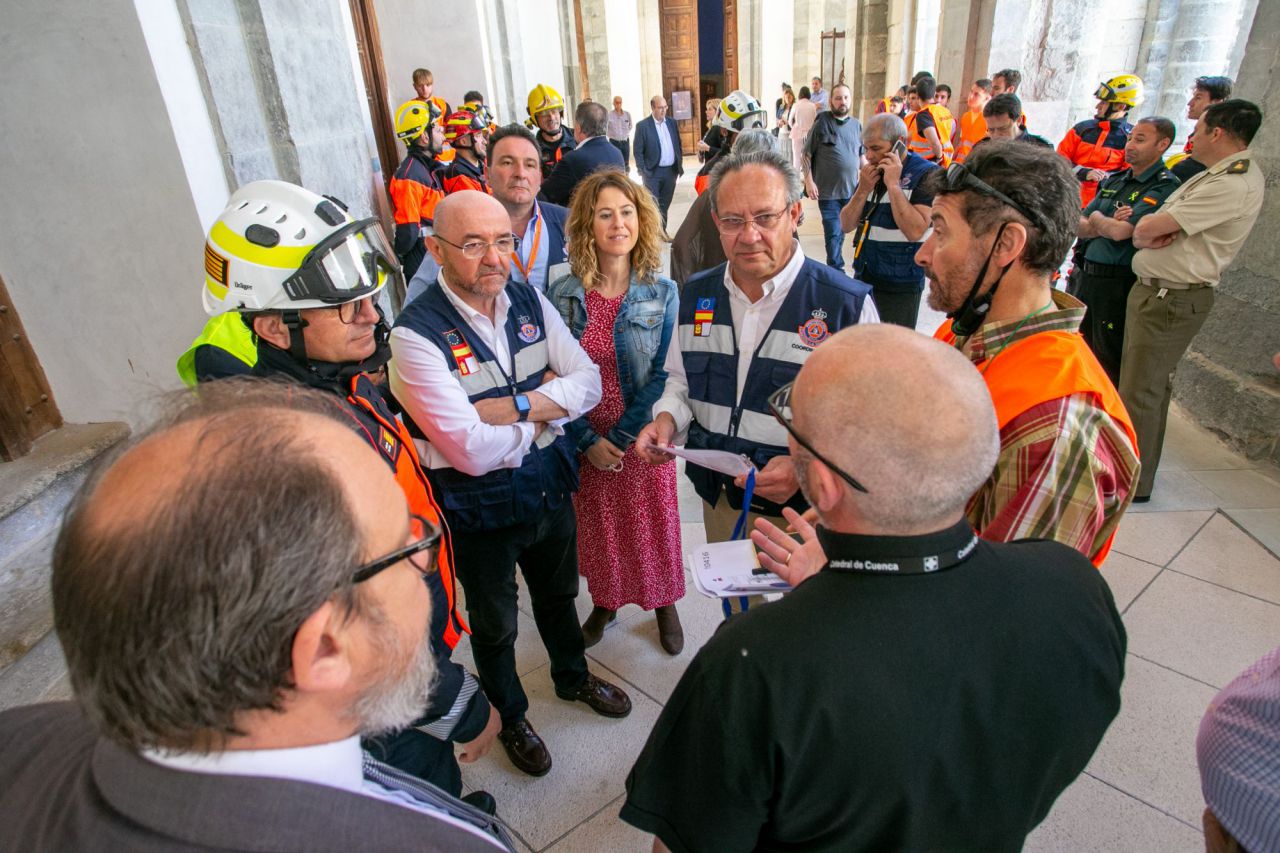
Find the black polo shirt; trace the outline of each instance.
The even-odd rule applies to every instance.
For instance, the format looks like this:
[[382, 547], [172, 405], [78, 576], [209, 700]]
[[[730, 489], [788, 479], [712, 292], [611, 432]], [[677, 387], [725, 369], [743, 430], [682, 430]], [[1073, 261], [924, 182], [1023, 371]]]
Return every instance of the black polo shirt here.
[[1105, 581], [1085, 557], [1061, 544], [1040, 540], [998, 545], [978, 540], [964, 521], [947, 530], [921, 537], [868, 537], [820, 532], [831, 564], [781, 600], [728, 620], [693, 660], [676, 688], [627, 780], [623, 820], [657, 835], [672, 851], [1018, 850], [1064, 788], [1082, 771], [1119, 707], [1125, 647], [1124, 629]]

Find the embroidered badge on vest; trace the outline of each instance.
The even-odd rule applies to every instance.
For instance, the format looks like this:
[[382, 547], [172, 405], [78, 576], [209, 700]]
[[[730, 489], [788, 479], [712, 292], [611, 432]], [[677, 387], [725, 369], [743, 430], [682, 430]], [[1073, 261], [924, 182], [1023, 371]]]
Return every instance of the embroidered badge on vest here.
[[812, 312], [812, 318], [801, 326], [798, 331], [803, 342], [810, 347], [816, 347], [830, 335], [830, 331], [825, 321], [827, 314], [824, 309], [818, 308]]
[[530, 344], [538, 340], [540, 333], [539, 327], [531, 322], [529, 316], [520, 316], [517, 318], [518, 326], [518, 336], [521, 341], [527, 344]]
[[714, 296], [697, 299], [695, 308], [694, 323], [694, 336], [701, 337], [711, 335], [712, 322], [714, 314], [715, 300]]
[[387, 457], [392, 463], [396, 463], [400, 448], [400, 443], [396, 436], [383, 426], [380, 431], [379, 444], [379, 448]]
[[445, 333], [445, 338], [453, 356], [459, 373], [464, 376], [472, 374], [478, 370], [478, 364], [470, 347], [457, 329], [451, 329]]

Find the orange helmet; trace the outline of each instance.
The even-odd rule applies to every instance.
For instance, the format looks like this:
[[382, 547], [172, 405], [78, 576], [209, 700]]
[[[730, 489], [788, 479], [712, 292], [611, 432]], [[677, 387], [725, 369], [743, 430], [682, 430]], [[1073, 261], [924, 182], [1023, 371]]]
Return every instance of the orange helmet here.
[[488, 129], [487, 123], [479, 116], [469, 110], [459, 110], [446, 117], [444, 123], [446, 141], [452, 143], [461, 137], [471, 134], [482, 133]]

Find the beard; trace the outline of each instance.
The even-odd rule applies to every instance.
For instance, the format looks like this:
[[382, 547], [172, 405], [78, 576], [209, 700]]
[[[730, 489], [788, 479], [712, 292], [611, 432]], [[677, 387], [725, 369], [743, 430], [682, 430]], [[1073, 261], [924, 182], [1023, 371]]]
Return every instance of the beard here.
[[356, 720], [359, 733], [366, 738], [401, 730], [420, 718], [428, 706], [430, 689], [435, 679], [436, 669], [429, 636], [425, 633], [412, 652], [406, 653], [396, 628], [378, 614], [371, 614], [377, 629], [379, 645], [389, 660], [409, 659], [403, 666], [395, 667], [368, 688], [353, 704], [349, 714]]
[[[974, 255], [970, 254], [964, 258], [963, 263], [948, 272], [945, 277], [937, 277], [936, 272], [926, 270], [926, 277], [928, 285], [927, 304], [932, 310], [950, 313], [960, 308], [973, 285], [985, 260], [985, 254]], [[974, 240], [974, 248], [981, 251], [981, 244]]]

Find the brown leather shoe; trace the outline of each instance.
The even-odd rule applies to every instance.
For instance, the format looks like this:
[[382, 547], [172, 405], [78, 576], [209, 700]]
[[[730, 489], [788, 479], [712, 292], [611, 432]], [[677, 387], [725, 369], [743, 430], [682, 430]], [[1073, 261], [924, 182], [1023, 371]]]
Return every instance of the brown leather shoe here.
[[516, 768], [532, 776], [541, 777], [551, 770], [552, 760], [544, 743], [528, 722], [523, 718], [515, 722], [504, 726], [498, 734], [498, 738], [511, 761]]
[[631, 712], [632, 706], [630, 699], [622, 689], [589, 673], [578, 690], [570, 694], [564, 694], [557, 690], [557, 694], [560, 698], [570, 701], [581, 701], [589, 705], [594, 711], [604, 716], [618, 718], [627, 716]]
[[674, 604], [656, 608], [656, 616], [659, 632], [660, 644], [667, 653], [674, 656], [679, 654], [684, 646], [684, 637], [682, 627]]
[[616, 620], [616, 612], [596, 605], [582, 625], [582, 631], [585, 647], [589, 648], [601, 641], [604, 630], [607, 624]]

